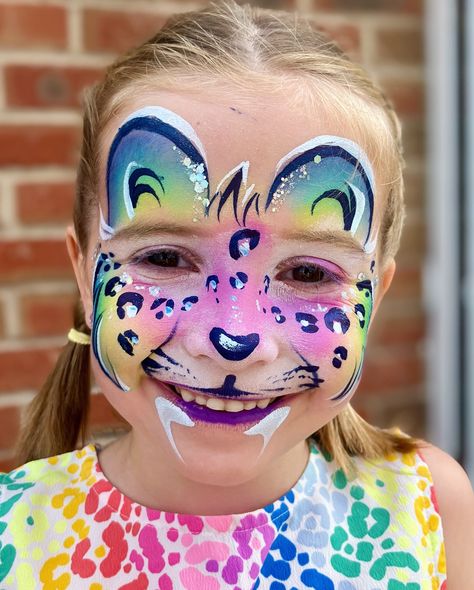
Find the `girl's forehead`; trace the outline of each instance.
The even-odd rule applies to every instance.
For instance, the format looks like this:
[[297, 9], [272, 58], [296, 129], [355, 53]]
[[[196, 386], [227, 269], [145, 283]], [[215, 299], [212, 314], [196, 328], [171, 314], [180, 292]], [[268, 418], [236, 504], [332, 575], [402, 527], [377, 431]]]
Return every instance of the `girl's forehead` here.
[[[326, 221], [342, 206], [354, 211], [361, 239], [368, 234], [380, 207], [381, 196], [377, 196], [377, 178], [372, 165], [351, 127], [323, 112], [313, 112], [297, 107], [284, 96], [256, 95], [252, 98], [237, 96], [215, 96], [212, 92], [191, 94], [158, 91], [129, 103], [109, 124], [104, 135], [102, 159], [104, 163], [102, 173], [101, 209], [111, 226], [119, 225], [140, 215], [150, 215], [171, 221], [175, 218], [196, 222], [216, 220], [209, 213], [210, 207], [222, 215], [222, 220], [232, 218], [232, 208], [216, 202], [216, 195], [226, 193], [226, 201], [234, 201], [233, 216], [238, 224], [245, 224], [245, 217], [257, 210], [271, 212], [274, 219], [289, 220], [288, 213], [312, 225], [316, 219], [310, 219], [317, 203], [310, 198], [333, 191], [332, 198], [319, 206], [318, 212], [327, 212]], [[346, 192], [339, 197], [334, 191]], [[149, 204], [144, 213], [143, 203]]]
[[[338, 136], [353, 141], [365, 152], [365, 145], [348, 119], [344, 120], [334, 114], [329, 113], [323, 108], [310, 108], [302, 102], [297, 103], [283, 93], [263, 94], [257, 92], [244, 96], [230, 92], [217, 94], [210, 90], [200, 90], [193, 93], [158, 90], [134, 100], [129, 100], [108, 124], [104, 135], [102, 159], [104, 166], [113, 140], [124, 121], [135, 113], [154, 106], [162, 107], [174, 113], [188, 124], [204, 148], [208, 166], [215, 177], [220, 178], [241, 161], [250, 161], [254, 178], [264, 180], [270, 176], [279, 160], [294, 148], [317, 136]], [[376, 177], [377, 171], [373, 170]]]

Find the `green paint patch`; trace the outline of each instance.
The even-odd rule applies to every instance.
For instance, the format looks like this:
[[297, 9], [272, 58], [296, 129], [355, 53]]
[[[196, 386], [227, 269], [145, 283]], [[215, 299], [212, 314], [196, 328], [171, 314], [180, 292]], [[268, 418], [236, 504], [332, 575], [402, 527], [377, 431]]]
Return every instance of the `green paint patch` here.
[[361, 571], [360, 564], [344, 557], [339, 555], [331, 556], [331, 563], [334, 569], [338, 572], [350, 578], [354, 578], [359, 576]]
[[374, 579], [379, 581], [384, 578], [389, 567], [404, 568], [408, 568], [415, 572], [419, 571], [420, 566], [417, 560], [410, 554], [406, 552], [389, 552], [384, 555], [375, 561], [370, 570], [370, 576]]
[[344, 473], [341, 469], [338, 469], [334, 474], [332, 478], [334, 483], [335, 487], [339, 489], [343, 489], [347, 484], [347, 479]]
[[358, 543], [357, 548], [356, 556], [360, 561], [369, 562], [372, 560], [374, 547], [371, 543], [362, 541]]
[[352, 497], [357, 500], [362, 500], [364, 497], [364, 489], [359, 486], [355, 485], [351, 487], [351, 491], [350, 492]]
[[34, 524], [34, 520], [32, 516], [30, 515], [29, 515], [26, 520], [29, 525], [33, 525]]
[[345, 542], [348, 540], [348, 536], [345, 530], [341, 526], [336, 526], [334, 531], [330, 538], [331, 543], [332, 547], [336, 550], [340, 550]]

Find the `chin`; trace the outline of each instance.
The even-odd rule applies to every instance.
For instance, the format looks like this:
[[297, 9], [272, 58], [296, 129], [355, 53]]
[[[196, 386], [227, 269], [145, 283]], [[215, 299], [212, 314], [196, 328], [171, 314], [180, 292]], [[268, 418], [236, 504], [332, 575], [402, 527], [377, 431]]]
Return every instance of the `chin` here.
[[232, 442], [228, 440], [228, 435], [224, 438], [217, 436], [197, 436], [185, 443], [178, 443], [181, 459], [171, 450], [175, 458], [175, 467], [182, 475], [199, 483], [216, 486], [234, 486], [245, 483], [253, 478], [261, 471], [264, 455], [260, 456], [262, 446], [260, 441], [243, 441], [242, 433], [235, 433]]

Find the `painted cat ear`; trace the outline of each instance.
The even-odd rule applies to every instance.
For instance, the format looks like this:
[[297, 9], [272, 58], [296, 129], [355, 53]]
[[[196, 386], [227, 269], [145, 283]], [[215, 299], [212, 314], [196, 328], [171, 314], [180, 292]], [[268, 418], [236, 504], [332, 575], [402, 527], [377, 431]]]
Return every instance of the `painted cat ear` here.
[[[309, 215], [316, 215], [319, 204], [328, 199], [338, 202], [341, 208], [343, 220], [343, 229], [354, 234], [362, 227], [364, 232], [364, 245], [369, 241], [373, 218], [374, 198], [373, 191], [374, 177], [371, 165], [364, 151], [355, 143], [344, 138], [328, 136], [319, 136], [297, 147], [281, 159], [276, 166], [276, 173], [266, 199], [265, 211], [270, 208], [275, 209], [282, 203], [288, 193], [314, 197], [309, 204]], [[344, 165], [347, 173], [346, 180], [342, 175]], [[333, 180], [335, 186], [330, 186]]]
[[[205, 207], [209, 202], [209, 187], [206, 157], [203, 146], [191, 125], [174, 112], [155, 106], [138, 110], [127, 117], [118, 130], [110, 148], [107, 166], [107, 181], [108, 209], [103, 225], [113, 230], [119, 220], [132, 220], [140, 200], [144, 196], [151, 197], [159, 207], [167, 189], [174, 188], [176, 182], [181, 183], [179, 188], [192, 190]], [[111, 194], [119, 195], [112, 204]]]

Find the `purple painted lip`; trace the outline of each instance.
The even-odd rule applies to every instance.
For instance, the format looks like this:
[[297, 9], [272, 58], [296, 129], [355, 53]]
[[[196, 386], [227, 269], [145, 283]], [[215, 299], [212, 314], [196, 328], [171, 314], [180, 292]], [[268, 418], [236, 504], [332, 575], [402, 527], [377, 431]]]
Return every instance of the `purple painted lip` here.
[[173, 402], [177, 405], [192, 419], [196, 421], [201, 421], [216, 424], [238, 425], [257, 422], [264, 418], [277, 408], [282, 405], [285, 396], [280, 398], [263, 409], [257, 407], [250, 410], [243, 410], [239, 412], [232, 412], [213, 410], [205, 406], [200, 405], [195, 402], [185, 402], [178, 394], [173, 392], [174, 397]]

